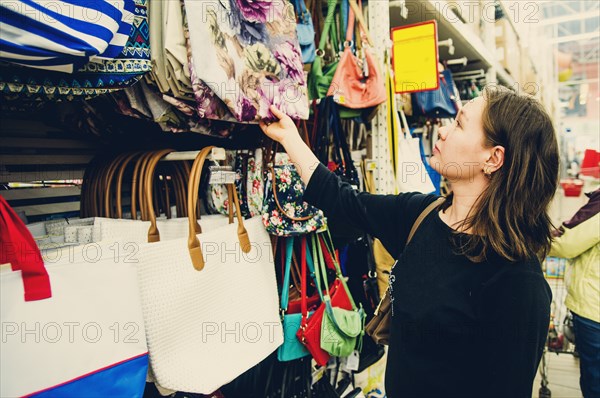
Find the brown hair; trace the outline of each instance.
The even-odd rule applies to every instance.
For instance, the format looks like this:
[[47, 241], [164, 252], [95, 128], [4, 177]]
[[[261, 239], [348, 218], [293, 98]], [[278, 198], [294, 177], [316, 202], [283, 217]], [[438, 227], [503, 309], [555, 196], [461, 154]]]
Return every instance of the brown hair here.
[[[550, 117], [541, 104], [532, 97], [516, 94], [505, 88], [487, 88], [483, 91], [486, 102], [483, 116], [484, 142], [485, 147], [502, 146], [506, 149], [503, 166], [492, 174], [489, 185], [480, 196], [462, 225], [462, 230], [471, 229], [474, 234], [454, 239], [458, 253], [466, 255], [471, 261], [480, 262], [493, 252], [510, 261], [520, 261], [537, 256], [541, 258], [547, 256], [551, 243], [551, 232], [553, 226], [548, 214], [548, 208], [557, 189], [559, 176], [559, 152], [556, 134]], [[447, 202], [451, 203], [451, 196]]]

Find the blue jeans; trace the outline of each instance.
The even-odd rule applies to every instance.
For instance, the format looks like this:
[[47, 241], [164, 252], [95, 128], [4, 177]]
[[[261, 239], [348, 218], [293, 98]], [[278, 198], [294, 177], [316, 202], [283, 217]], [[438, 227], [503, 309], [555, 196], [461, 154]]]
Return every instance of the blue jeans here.
[[600, 323], [579, 316], [573, 312], [574, 330], [577, 350], [580, 358], [580, 385], [584, 398], [600, 397]]

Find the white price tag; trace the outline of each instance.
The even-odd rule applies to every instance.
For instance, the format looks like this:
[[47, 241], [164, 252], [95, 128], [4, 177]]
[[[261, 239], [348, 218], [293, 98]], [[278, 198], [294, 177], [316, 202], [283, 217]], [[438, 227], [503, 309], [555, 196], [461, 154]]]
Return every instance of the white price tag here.
[[351, 371], [357, 371], [359, 368], [360, 355], [358, 351], [356, 350], [346, 358], [346, 368]]
[[327, 367], [323, 366], [319, 368], [312, 372], [312, 378], [311, 385], [313, 385], [320, 380], [323, 376]]
[[212, 184], [231, 184], [235, 183], [236, 177], [236, 173], [232, 171], [218, 170], [211, 172], [209, 183]]
[[212, 160], [218, 161], [221, 160], [225, 160], [226, 158], [226, 154], [225, 149], [221, 148], [214, 148], [211, 150], [211, 154]]

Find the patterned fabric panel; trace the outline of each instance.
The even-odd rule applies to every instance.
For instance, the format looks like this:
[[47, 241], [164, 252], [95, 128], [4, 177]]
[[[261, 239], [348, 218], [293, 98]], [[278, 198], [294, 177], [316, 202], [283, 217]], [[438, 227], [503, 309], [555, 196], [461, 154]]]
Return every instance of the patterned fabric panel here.
[[118, 57], [112, 60], [99, 62], [90, 62], [85, 65], [75, 74], [70, 74], [26, 68], [7, 64], [0, 65], [0, 92], [4, 94], [16, 94], [20, 97], [28, 97], [34, 100], [72, 100], [78, 98], [89, 98], [110, 92], [130, 86], [136, 82], [146, 73], [151, 70], [149, 35], [146, 7], [147, 0], [135, 0], [135, 7], [132, 28], [127, 43]]

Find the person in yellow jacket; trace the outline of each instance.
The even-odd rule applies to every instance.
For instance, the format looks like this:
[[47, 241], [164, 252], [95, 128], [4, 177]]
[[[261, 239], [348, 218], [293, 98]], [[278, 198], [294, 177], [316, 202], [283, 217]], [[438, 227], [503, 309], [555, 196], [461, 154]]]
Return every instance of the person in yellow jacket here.
[[569, 259], [570, 275], [567, 286], [568, 294], [565, 304], [573, 314], [574, 330], [576, 343], [580, 358], [580, 385], [584, 398], [593, 397], [600, 397], [600, 188], [589, 195], [590, 201], [578, 211], [572, 219], [564, 223], [560, 231], [561, 235], [555, 238], [549, 255]]

